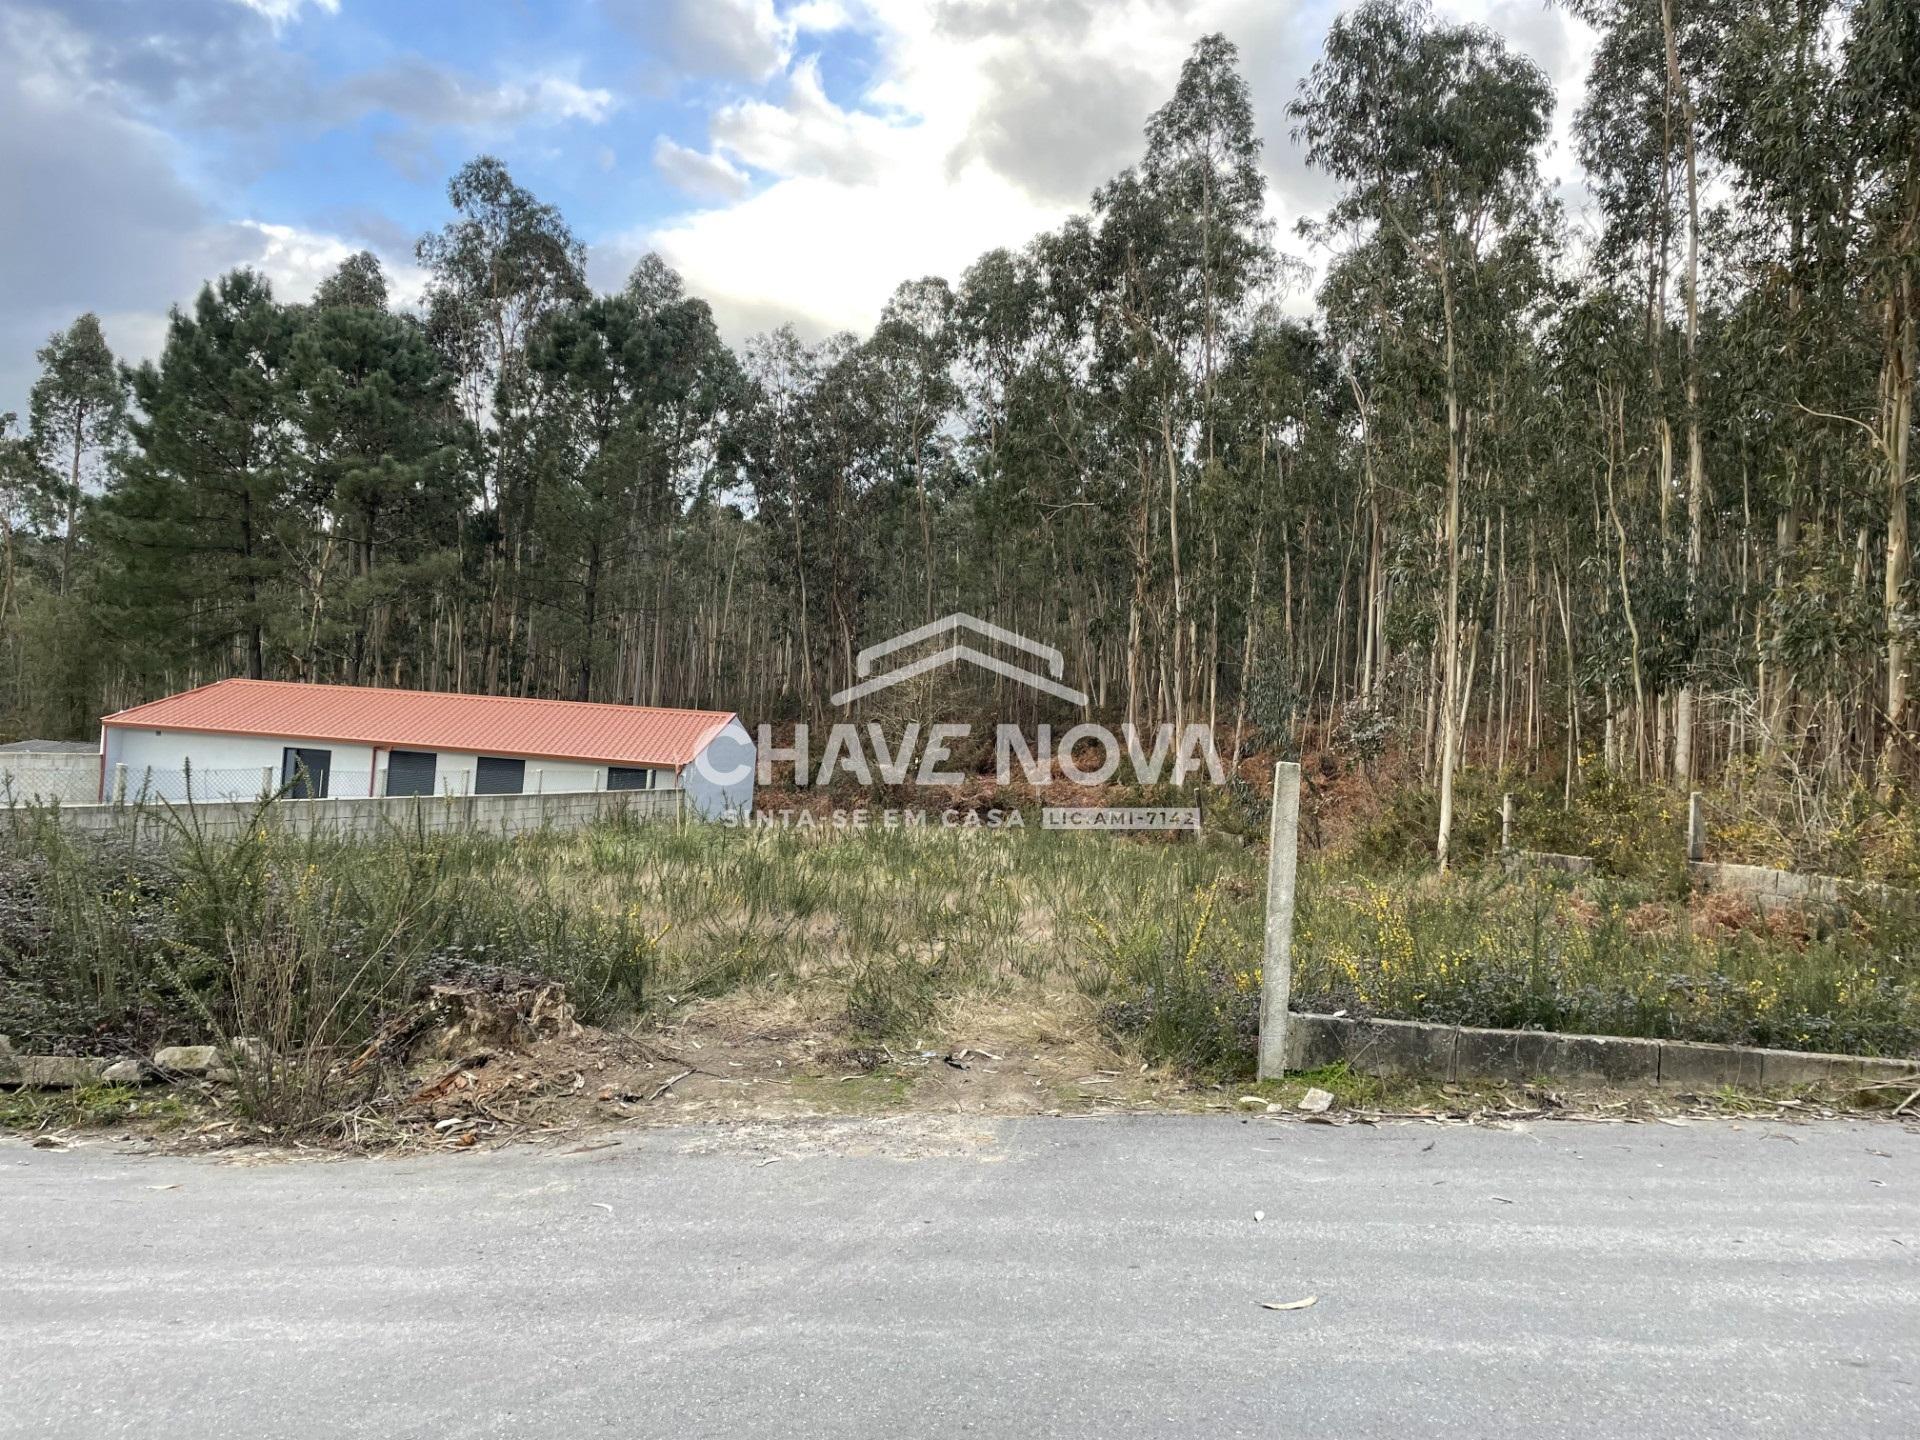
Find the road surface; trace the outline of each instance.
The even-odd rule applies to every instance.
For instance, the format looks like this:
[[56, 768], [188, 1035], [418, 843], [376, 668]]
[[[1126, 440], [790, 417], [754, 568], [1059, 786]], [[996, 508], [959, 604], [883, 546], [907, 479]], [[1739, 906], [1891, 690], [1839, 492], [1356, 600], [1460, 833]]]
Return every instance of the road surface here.
[[[1092, 1120], [935, 1118], [628, 1132], [606, 1148], [267, 1164], [131, 1156], [99, 1144], [58, 1153], [0, 1144], [0, 1436], [70, 1436], [1073, 1436], [1598, 1436], [1920, 1436], [1920, 1134], [1883, 1122], [1601, 1125], [1554, 1122], [1508, 1131], [1409, 1125], [1333, 1128], [1217, 1116]], [[1262, 1309], [1314, 1296], [1309, 1309]]]

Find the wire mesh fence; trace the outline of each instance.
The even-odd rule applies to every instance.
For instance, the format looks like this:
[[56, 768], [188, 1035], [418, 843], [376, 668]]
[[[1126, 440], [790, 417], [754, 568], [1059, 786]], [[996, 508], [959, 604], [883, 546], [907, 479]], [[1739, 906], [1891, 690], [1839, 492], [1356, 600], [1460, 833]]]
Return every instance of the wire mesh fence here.
[[100, 777], [98, 763], [94, 761], [86, 766], [39, 767], [33, 766], [14, 766], [0, 769], [0, 808], [36, 804], [89, 804], [99, 801]]
[[271, 768], [245, 767], [164, 769], [155, 767], [117, 767], [110, 777], [110, 792], [106, 798], [132, 804], [167, 803], [173, 804], [253, 801], [276, 792], [280, 787], [279, 777]]
[[[386, 766], [374, 773], [335, 771], [318, 777], [303, 773], [288, 781], [276, 766], [192, 767], [102, 766], [91, 756], [87, 766], [0, 767], [0, 809], [50, 805], [73, 806], [101, 804], [148, 807], [254, 802], [267, 797], [345, 799], [410, 796], [417, 792], [391, 787]], [[518, 794], [561, 795], [608, 789], [604, 777], [572, 767], [552, 774], [530, 766]], [[440, 775], [432, 789], [416, 793], [429, 797], [464, 799], [475, 795], [475, 775], [469, 770]]]

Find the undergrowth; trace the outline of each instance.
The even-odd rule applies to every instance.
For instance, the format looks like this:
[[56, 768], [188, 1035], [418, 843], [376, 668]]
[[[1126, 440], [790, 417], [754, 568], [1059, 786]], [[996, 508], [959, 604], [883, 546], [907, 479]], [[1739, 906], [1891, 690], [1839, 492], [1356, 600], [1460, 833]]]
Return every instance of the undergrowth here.
[[[204, 835], [182, 816], [169, 846], [139, 850], [71, 836], [46, 816], [16, 810], [0, 826], [0, 1028], [21, 1050], [129, 1054], [163, 1045], [255, 1036], [275, 1058], [242, 1087], [241, 1104], [277, 1124], [309, 1123], [347, 1101], [338, 1060], [362, 1048], [381, 1022], [438, 977], [526, 976], [562, 981], [584, 1020], [609, 1024], [727, 994], [825, 996], [849, 1039], [891, 1043], [937, 1040], [958, 998], [1006, 1003], [1076, 1026], [1096, 1024], [1149, 1061], [1220, 1078], [1250, 1071], [1258, 1026], [1265, 873], [1251, 798], [1223, 792], [1218, 807], [1246, 822], [1200, 835], [1146, 839], [1016, 828], [737, 829], [610, 824], [575, 833], [430, 835], [401, 828], [364, 838], [290, 838], [263, 824], [236, 835]], [[1462, 781], [1460, 864], [1444, 879], [1422, 860], [1426, 797], [1392, 796], [1347, 853], [1308, 855], [1301, 868], [1293, 963], [1295, 1008], [1474, 1024], [1725, 1041], [1878, 1054], [1912, 1054], [1920, 1044], [1920, 924], [1894, 911], [1761, 912], [1725, 896], [1687, 898], [1666, 852], [1632, 838], [1666, 822], [1673, 800], [1590, 786], [1586, 804], [1551, 821], [1558, 795], [1523, 805], [1523, 843], [1545, 849], [1584, 845], [1612, 857], [1598, 877], [1508, 876], [1496, 862], [1499, 781], [1469, 774]]]

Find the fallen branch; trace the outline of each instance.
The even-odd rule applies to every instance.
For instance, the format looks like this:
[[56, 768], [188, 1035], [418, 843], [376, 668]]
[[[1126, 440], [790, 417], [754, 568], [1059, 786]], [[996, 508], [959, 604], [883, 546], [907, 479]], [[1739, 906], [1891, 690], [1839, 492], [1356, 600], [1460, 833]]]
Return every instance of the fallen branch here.
[[694, 1070], [689, 1068], [675, 1075], [657, 1087], [649, 1097], [650, 1101], [658, 1101], [675, 1085], [692, 1074]]

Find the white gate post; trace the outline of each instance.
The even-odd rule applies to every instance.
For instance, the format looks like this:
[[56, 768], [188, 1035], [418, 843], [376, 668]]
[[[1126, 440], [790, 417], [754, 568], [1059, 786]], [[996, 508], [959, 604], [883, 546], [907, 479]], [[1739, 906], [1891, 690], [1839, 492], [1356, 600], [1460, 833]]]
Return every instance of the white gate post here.
[[1291, 980], [1291, 949], [1297, 870], [1300, 767], [1296, 763], [1280, 762], [1275, 765], [1270, 833], [1269, 868], [1263, 958], [1261, 1018], [1258, 1047], [1258, 1078], [1280, 1079], [1286, 1068]]

